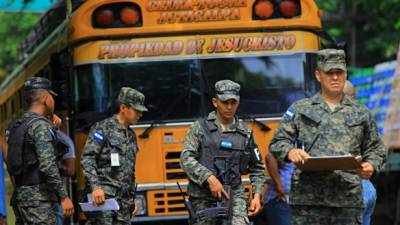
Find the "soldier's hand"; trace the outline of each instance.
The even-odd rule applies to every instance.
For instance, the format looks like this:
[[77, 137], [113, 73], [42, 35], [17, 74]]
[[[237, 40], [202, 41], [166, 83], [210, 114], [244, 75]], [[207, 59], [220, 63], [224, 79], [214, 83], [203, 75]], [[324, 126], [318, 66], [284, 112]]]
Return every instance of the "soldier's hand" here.
[[92, 201], [94, 205], [100, 205], [104, 204], [105, 200], [105, 194], [103, 190], [99, 188], [97, 189], [95, 189], [92, 193]]
[[134, 208], [131, 213], [132, 217], [136, 216], [138, 212], [138, 205], [136, 203], [132, 203], [134, 204]]
[[361, 168], [360, 168], [355, 171], [358, 176], [362, 179], [370, 179], [374, 171], [374, 170], [373, 166], [369, 163], [368, 162], [364, 162], [362, 163], [361, 164]]
[[309, 157], [310, 157], [308, 153], [301, 149], [295, 148], [294, 148], [290, 150], [287, 156], [288, 159], [292, 162], [296, 164], [304, 164], [304, 162], [306, 162]]
[[55, 114], [54, 114], [50, 117], [52, 118], [48, 118], [52, 121], [52, 123], [55, 127], [59, 128], [62, 122], [62, 119], [58, 116]]
[[261, 195], [260, 193], [256, 193], [250, 203], [250, 205], [248, 209], [248, 216], [254, 216], [258, 214], [260, 212], [261, 208]]
[[63, 216], [65, 217], [69, 217], [73, 215], [74, 213], [74, 207], [72, 202], [69, 197], [66, 197], [61, 200], [61, 206], [63, 210]]
[[207, 180], [211, 193], [214, 198], [221, 199], [222, 197], [226, 197], [224, 198], [229, 199], [229, 197], [228, 193], [224, 190], [222, 185], [218, 179], [213, 175], [211, 175]]

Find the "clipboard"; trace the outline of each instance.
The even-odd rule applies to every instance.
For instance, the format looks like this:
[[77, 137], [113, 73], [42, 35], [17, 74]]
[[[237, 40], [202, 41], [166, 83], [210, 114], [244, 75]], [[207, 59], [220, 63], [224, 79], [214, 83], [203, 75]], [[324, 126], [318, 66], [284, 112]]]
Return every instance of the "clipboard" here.
[[305, 171], [322, 171], [345, 170], [352, 170], [356, 169], [361, 168], [361, 156], [356, 157], [352, 155], [345, 155], [341, 156], [329, 156], [311, 157], [303, 164], [298, 164], [296, 165], [300, 170]]

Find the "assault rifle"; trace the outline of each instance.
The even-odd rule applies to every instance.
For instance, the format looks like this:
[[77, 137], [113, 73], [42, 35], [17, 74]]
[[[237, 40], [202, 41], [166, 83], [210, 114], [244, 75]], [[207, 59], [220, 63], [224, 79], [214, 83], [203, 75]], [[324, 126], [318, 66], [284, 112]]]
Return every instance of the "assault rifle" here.
[[178, 181], [177, 183], [178, 187], [181, 193], [182, 197], [184, 201], [184, 204], [189, 213], [189, 222], [192, 221], [196, 220], [196, 214], [191, 203], [186, 197], [185, 193], [183, 192], [179, 183]]
[[209, 208], [199, 211], [198, 216], [200, 219], [215, 218], [219, 218], [222, 225], [232, 225], [232, 206], [233, 193], [231, 190], [231, 181], [232, 175], [231, 177], [230, 157], [226, 157], [222, 156], [220, 157], [218, 156], [214, 158], [214, 164], [218, 172], [217, 177], [223, 185], [224, 190], [228, 193], [229, 199], [224, 197], [218, 202], [216, 207]]

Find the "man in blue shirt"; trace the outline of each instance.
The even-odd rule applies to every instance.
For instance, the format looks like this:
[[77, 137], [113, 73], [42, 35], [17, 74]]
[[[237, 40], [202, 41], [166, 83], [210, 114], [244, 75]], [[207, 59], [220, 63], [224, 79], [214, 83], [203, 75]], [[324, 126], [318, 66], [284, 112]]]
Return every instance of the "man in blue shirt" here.
[[265, 214], [264, 214], [267, 224], [282, 225], [291, 225], [291, 210], [289, 205], [288, 205], [291, 182], [292, 175], [296, 166], [292, 163], [279, 163], [272, 154], [268, 154], [266, 158], [266, 165], [269, 173], [272, 179], [270, 183], [268, 191], [265, 196]]
[[[59, 162], [59, 166], [61, 172], [62, 171], [61, 175], [65, 183], [65, 188], [68, 190], [70, 182], [69, 178], [74, 176], [75, 174], [75, 149], [73, 140], [65, 133], [58, 128], [60, 128], [62, 124], [62, 120], [58, 115], [54, 114], [48, 119], [52, 122], [52, 124], [57, 128], [55, 131], [55, 135], [61, 143], [63, 143], [68, 148], [66, 153], [62, 156], [62, 161]], [[62, 225], [63, 223], [63, 212], [62, 208], [59, 204], [58, 206], [58, 210], [57, 221], [58, 225]]]
[[264, 224], [273, 225], [291, 225], [291, 209], [288, 203], [292, 175], [296, 166], [292, 163], [279, 163], [272, 154], [269, 153], [266, 158], [266, 166], [270, 176], [271, 180], [267, 181], [268, 186], [264, 196], [264, 205], [262, 213], [254, 219], [254, 225], [266, 225]]
[[[365, 207], [363, 217], [363, 224], [366, 225], [370, 225], [371, 221], [371, 217], [376, 203], [377, 193], [376, 195], [376, 190], [372, 183], [367, 179], [363, 179], [361, 180], [363, 192], [364, 205]], [[351, 82], [347, 80], [343, 89], [344, 94], [354, 100], [356, 99], [356, 92], [354, 87]]]

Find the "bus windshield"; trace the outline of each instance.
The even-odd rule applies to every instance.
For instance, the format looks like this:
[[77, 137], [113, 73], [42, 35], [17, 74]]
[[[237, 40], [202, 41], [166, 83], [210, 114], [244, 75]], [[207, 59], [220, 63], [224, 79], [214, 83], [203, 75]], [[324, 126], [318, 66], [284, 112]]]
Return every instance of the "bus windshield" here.
[[278, 55], [215, 58], [177, 59], [166, 61], [156, 61], [102, 64], [98, 63], [76, 66], [74, 80], [74, 102], [77, 127], [90, 126], [93, 122], [110, 115], [113, 111], [113, 103], [117, 97], [121, 87], [126, 86], [132, 87], [142, 92], [146, 97], [145, 104], [149, 110], [142, 115], [141, 123], [150, 123], [156, 121], [167, 121], [171, 122], [188, 121], [204, 116], [213, 109], [211, 99], [214, 95], [214, 85], [218, 80], [229, 79], [238, 82], [241, 86], [241, 97], [238, 112], [239, 116], [263, 118], [268, 117], [280, 117], [292, 102], [316, 92], [317, 86], [314, 78], [315, 54], [311, 53], [295, 53]]

